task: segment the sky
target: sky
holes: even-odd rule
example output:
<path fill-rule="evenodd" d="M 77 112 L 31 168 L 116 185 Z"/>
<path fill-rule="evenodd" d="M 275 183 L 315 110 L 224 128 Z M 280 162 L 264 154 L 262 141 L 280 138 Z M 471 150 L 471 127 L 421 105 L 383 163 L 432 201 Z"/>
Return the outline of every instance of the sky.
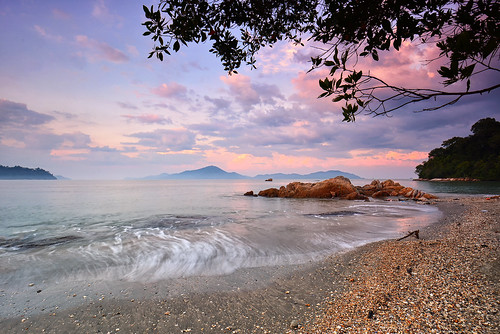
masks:
<path fill-rule="evenodd" d="M 428 152 L 450 137 L 469 135 L 471 126 L 482 117 L 493 117 L 500 121 L 499 92 L 465 98 L 455 105 L 433 112 L 415 112 L 415 106 L 394 112 L 390 117 L 359 115 L 355 123 L 342 123 L 341 104 L 316 97 L 322 93 L 317 80 L 325 77 L 325 71 L 319 70 L 307 73 L 314 50 L 310 45 L 300 47 L 285 43 L 261 50 L 257 58 L 257 70 L 241 68 L 238 75 L 229 76 L 217 58 L 209 52 L 210 44 L 192 45 L 162 61 L 146 58 L 154 43 L 142 35 L 145 30 L 141 23 L 145 21 L 142 5 L 155 4 L 150 1 L 97 0 L 79 1 L 45 0 L 0 0 L 0 165 L 44 168 L 54 174 L 74 179 L 119 179 L 178 172 L 214 165 L 227 171 L 252 176 L 265 173 L 307 173 L 334 169 L 356 174 L 365 178 L 413 178 L 415 167 L 426 159 Z M 436 71 L 439 64 L 424 65 L 437 51 L 429 47 L 405 43 L 399 52 L 383 53 L 379 62 L 363 59 L 357 66 L 397 84 L 440 88 L 441 81 Z M 493 80 L 483 75 L 481 81 Z"/>

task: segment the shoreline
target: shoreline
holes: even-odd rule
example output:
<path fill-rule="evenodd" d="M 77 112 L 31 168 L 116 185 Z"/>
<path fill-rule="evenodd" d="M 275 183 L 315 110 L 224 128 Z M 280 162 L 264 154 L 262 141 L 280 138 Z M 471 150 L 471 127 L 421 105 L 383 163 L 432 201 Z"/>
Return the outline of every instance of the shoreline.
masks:
<path fill-rule="evenodd" d="M 249 273 L 242 270 L 237 277 L 200 277 L 190 282 L 192 288 L 176 297 L 165 297 L 165 290 L 175 289 L 175 286 L 162 287 L 163 282 L 144 285 L 145 297 L 129 299 L 109 293 L 77 307 L 61 310 L 54 308 L 40 315 L 15 317 L 0 320 L 0 325 L 11 333 L 41 332 L 50 333 L 72 332 L 91 333 L 103 332 L 140 333 L 183 333 L 332 333 L 374 331 L 389 332 L 427 332 L 439 325 L 439 331 L 474 331 L 496 333 L 499 328 L 498 312 L 499 266 L 499 201 L 473 197 L 461 197 L 460 199 L 448 198 L 436 201 L 443 214 L 441 220 L 420 230 L 421 241 L 410 237 L 402 241 L 388 240 L 368 244 L 343 253 L 333 255 L 324 260 L 291 268 L 277 268 L 251 269 L 254 281 L 245 280 Z M 197 283 L 205 284 L 209 280 L 214 284 L 227 284 L 227 290 L 212 292 L 197 288 Z M 448 288 L 457 290 L 445 296 L 446 303 L 441 298 L 433 298 Z M 440 266 L 435 256 L 447 259 Z M 459 308 L 465 301 L 468 305 L 465 311 Z M 456 273 L 454 267 L 465 272 Z M 399 295 L 399 289 L 407 294 Z M 472 291 L 474 296 L 465 296 Z M 431 311 L 417 311 L 426 308 Z"/>

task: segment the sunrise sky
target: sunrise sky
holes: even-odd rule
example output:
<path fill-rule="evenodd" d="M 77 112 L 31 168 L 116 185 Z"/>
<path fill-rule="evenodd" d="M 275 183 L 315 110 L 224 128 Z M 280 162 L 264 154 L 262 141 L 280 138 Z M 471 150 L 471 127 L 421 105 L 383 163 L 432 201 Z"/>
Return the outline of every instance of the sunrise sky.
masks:
<path fill-rule="evenodd" d="M 153 45 L 150 39 L 142 36 L 144 19 L 142 5 L 155 2 L 114 0 L 70 1 L 0 0 L 0 164 L 10 166 L 41 167 L 55 174 L 75 179 L 118 179 L 176 172 L 211 165 L 250 176 L 262 173 L 291 172 L 304 173 L 334 169 L 354 173 L 366 178 L 413 178 L 415 166 L 425 160 L 429 151 L 451 137 L 469 135 L 471 125 L 485 116 L 500 120 L 499 91 L 464 99 L 459 103 L 439 111 L 414 113 L 416 106 L 395 112 L 389 117 L 360 116 L 354 124 L 342 123 L 341 105 L 315 98 L 321 93 L 317 80 L 325 75 L 320 70 L 307 74 L 314 49 L 284 44 L 263 50 L 258 56 L 258 69 L 241 68 L 238 75 L 228 76 L 217 58 L 208 52 L 209 45 L 192 45 L 162 62 L 146 58 Z M 437 54 L 432 48 L 405 44 L 399 52 L 382 55 L 379 63 L 364 59 L 357 66 L 396 83 L 412 86 L 439 87 L 440 79 L 435 71 L 439 64 L 424 67 L 423 62 Z"/>

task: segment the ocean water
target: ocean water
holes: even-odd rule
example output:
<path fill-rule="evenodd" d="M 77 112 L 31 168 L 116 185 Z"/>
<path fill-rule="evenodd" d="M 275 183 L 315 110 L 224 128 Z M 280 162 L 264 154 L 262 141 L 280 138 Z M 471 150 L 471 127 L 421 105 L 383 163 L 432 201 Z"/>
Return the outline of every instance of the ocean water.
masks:
<path fill-rule="evenodd" d="M 264 198 L 243 196 L 246 191 L 255 191 L 287 184 L 287 180 L 268 182 L 251 180 L 166 180 L 162 181 L 0 181 L 0 298 L 4 307 L 1 314 L 17 307 L 17 312 L 25 312 L 37 297 L 31 286 L 41 287 L 45 290 L 58 286 L 72 288 L 92 282 L 103 282 L 110 285 L 144 284 L 178 278 L 229 275 L 237 270 L 280 265 L 291 265 L 321 260 L 327 255 L 383 239 L 394 238 L 437 221 L 441 213 L 433 206 L 418 204 L 412 201 L 392 202 L 379 200 L 357 201 Z M 358 184 L 370 183 L 357 179 Z"/>
<path fill-rule="evenodd" d="M 439 215 L 434 207 L 407 202 L 274 199 L 241 196 L 248 190 L 258 190 L 287 183 L 251 181 L 214 180 L 179 181 L 1 181 L 0 188 L 0 285 L 48 279 L 52 274 L 59 280 L 100 279 L 109 280 L 151 281 L 180 276 L 226 274 L 238 268 L 305 262 L 339 250 L 355 247 L 368 242 L 393 237 L 435 221 Z"/>

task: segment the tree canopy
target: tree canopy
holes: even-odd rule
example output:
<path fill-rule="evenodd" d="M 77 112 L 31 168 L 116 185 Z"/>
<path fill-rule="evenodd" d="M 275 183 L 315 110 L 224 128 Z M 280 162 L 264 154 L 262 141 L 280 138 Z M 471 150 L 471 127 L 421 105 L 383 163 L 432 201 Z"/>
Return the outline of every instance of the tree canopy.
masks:
<path fill-rule="evenodd" d="M 163 60 L 165 55 L 169 55 L 192 43 L 211 43 L 210 51 L 219 57 L 226 72 L 235 73 L 244 64 L 256 68 L 256 55 L 261 48 L 283 41 L 301 44 L 307 41 L 321 44 L 316 56 L 311 58 L 311 70 L 322 67 L 329 68 L 329 75 L 318 82 L 322 90 L 321 98 L 331 97 L 334 102 L 344 101 L 343 111 L 344 121 L 354 121 L 356 115 L 364 111 L 374 115 L 387 114 L 408 105 L 429 101 L 435 101 L 431 107 L 417 107 L 417 111 L 438 109 L 456 102 L 464 96 L 487 93 L 500 87 L 499 80 L 486 85 L 472 84 L 471 79 L 484 72 L 499 72 L 500 4 L 495 0 L 298 0 L 291 1 L 273 0 L 160 0 L 158 6 L 144 7 L 146 20 L 143 24 L 147 30 L 143 35 L 151 37 L 155 45 L 149 56 Z M 399 50 L 404 41 L 437 46 L 440 52 L 438 57 L 429 61 L 444 60 L 444 65 L 437 71 L 443 81 L 441 90 L 425 87 L 406 87 L 396 86 L 356 67 L 360 57 L 370 57 L 377 61 L 384 55 L 382 51 Z M 466 83 L 451 90 L 444 88 L 458 82 Z"/>
<path fill-rule="evenodd" d="M 432 150 L 429 154 L 429 159 L 416 167 L 416 172 L 420 178 L 426 179 L 439 178 L 473 178 L 483 180 L 500 180 L 500 123 L 493 118 L 487 118 L 477 121 L 471 128 L 473 134 L 467 137 L 454 137 L 443 142 L 441 147 Z"/>

